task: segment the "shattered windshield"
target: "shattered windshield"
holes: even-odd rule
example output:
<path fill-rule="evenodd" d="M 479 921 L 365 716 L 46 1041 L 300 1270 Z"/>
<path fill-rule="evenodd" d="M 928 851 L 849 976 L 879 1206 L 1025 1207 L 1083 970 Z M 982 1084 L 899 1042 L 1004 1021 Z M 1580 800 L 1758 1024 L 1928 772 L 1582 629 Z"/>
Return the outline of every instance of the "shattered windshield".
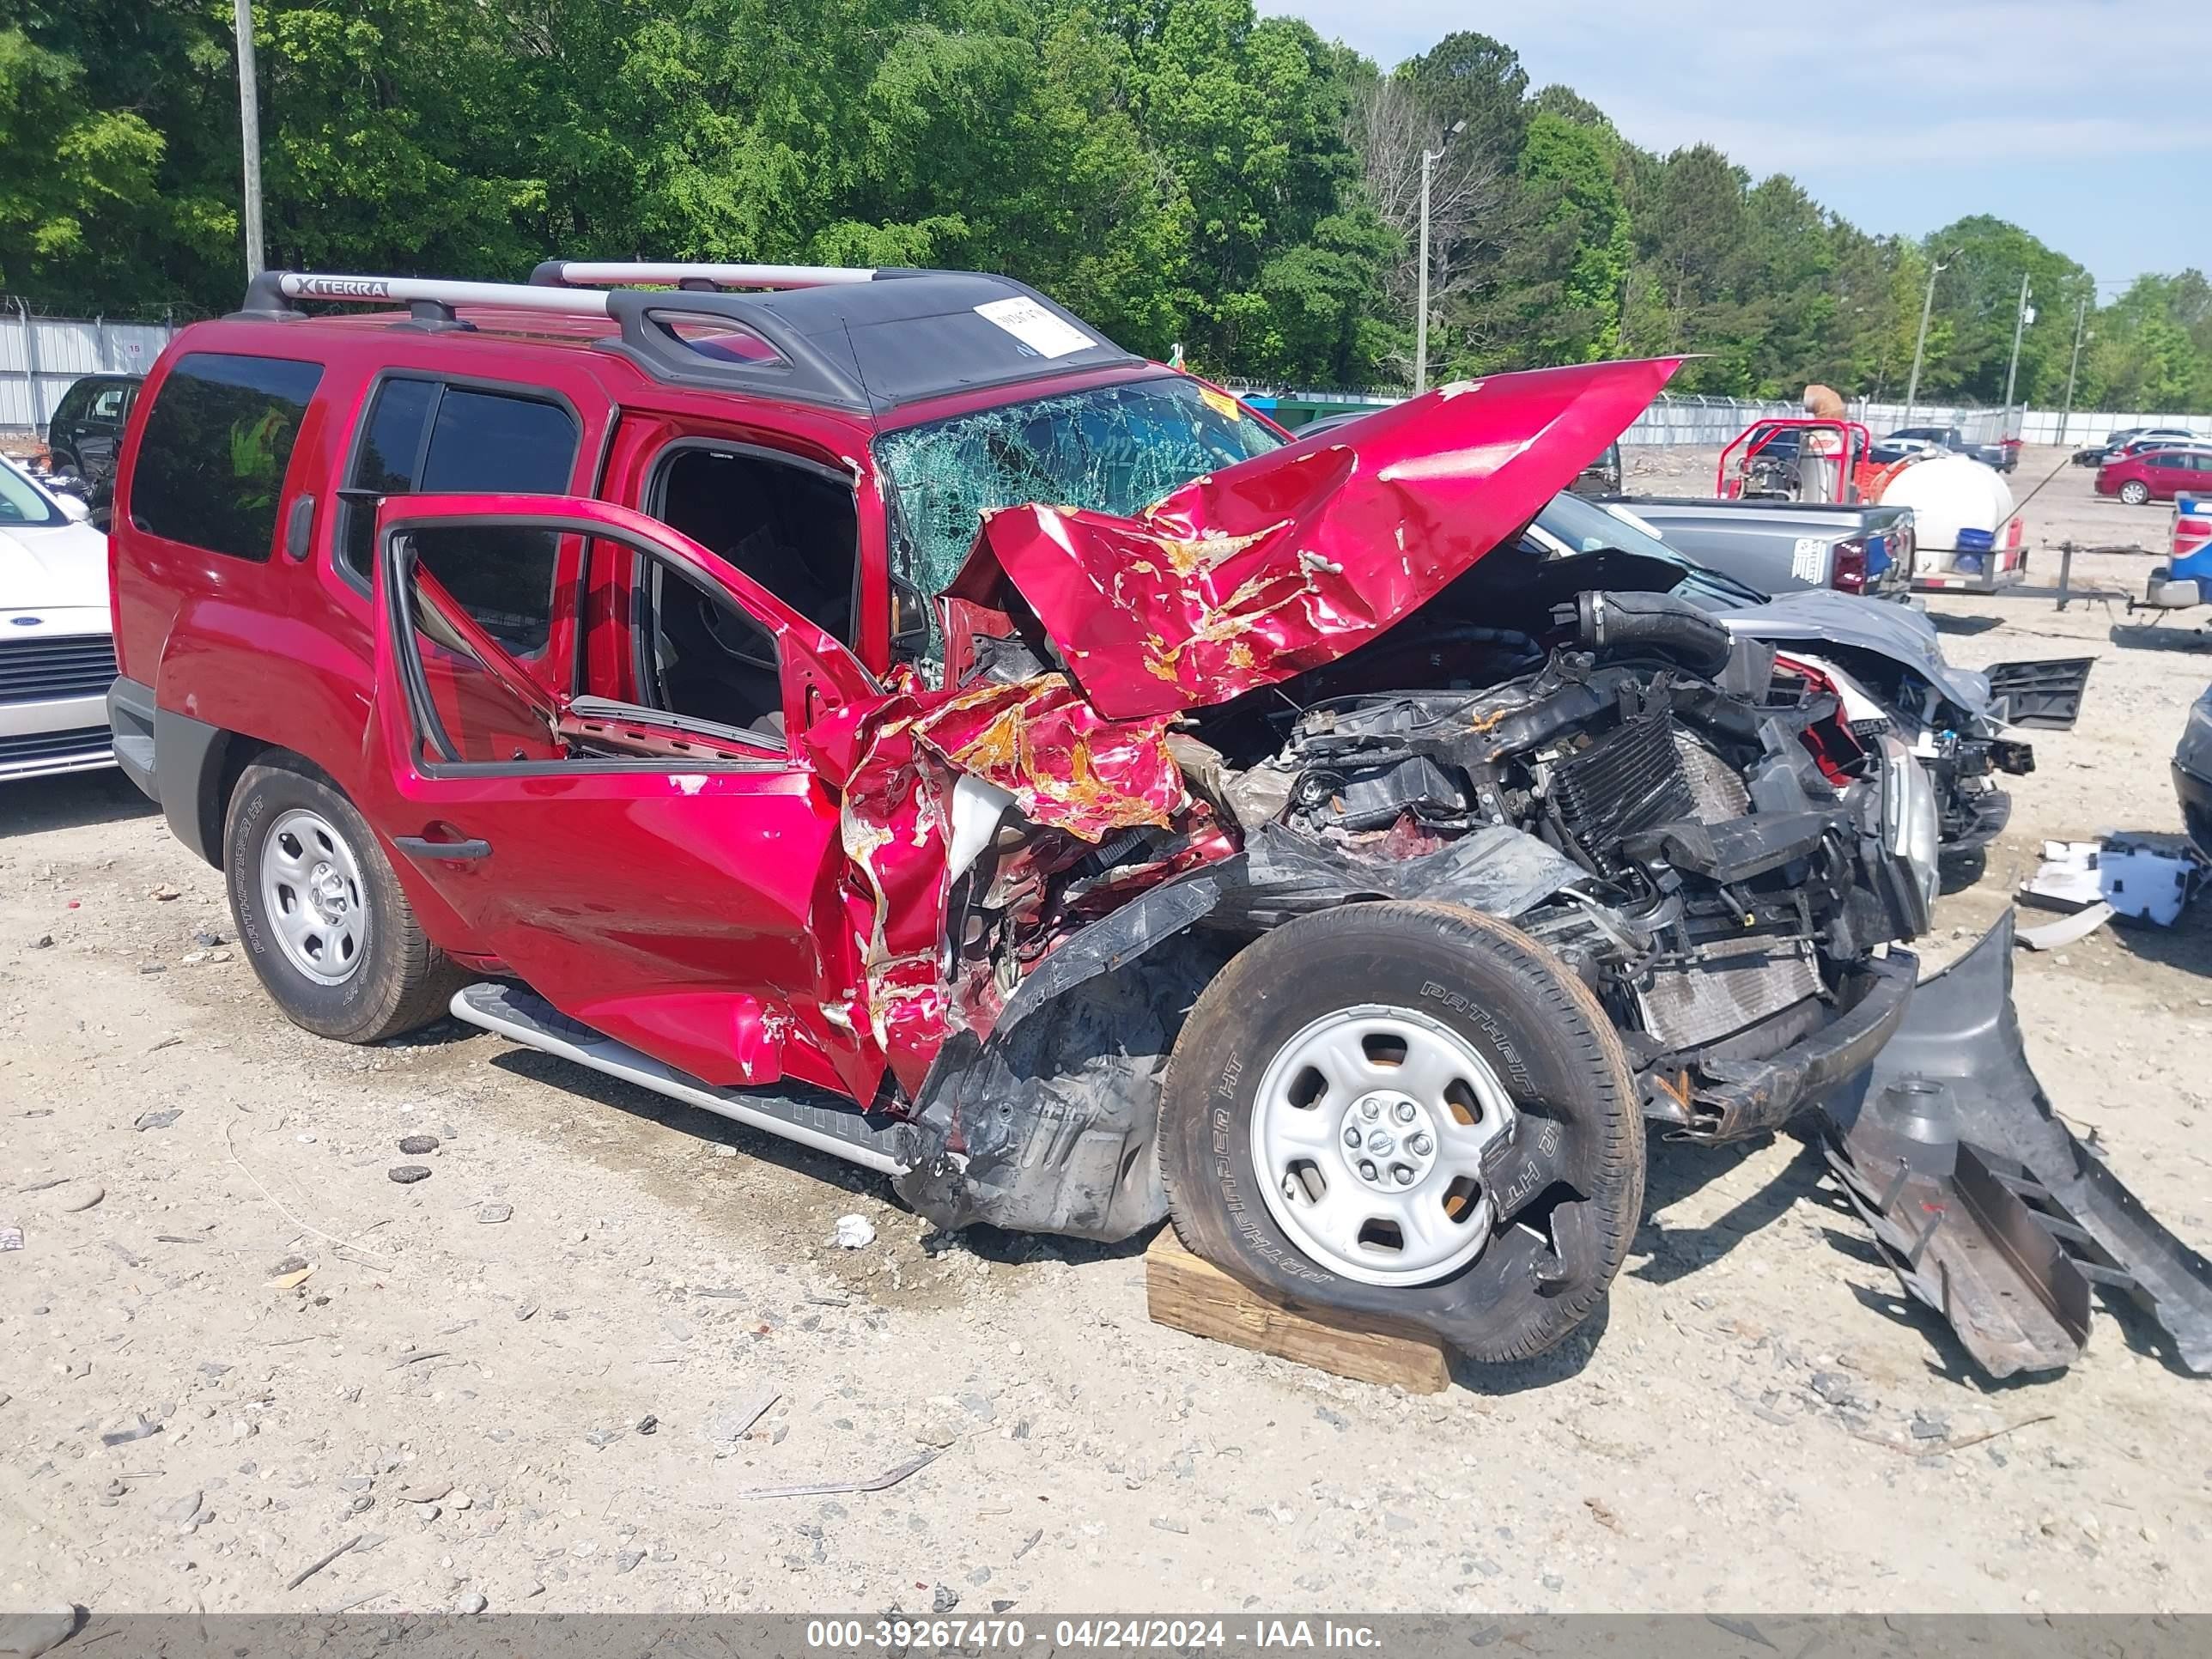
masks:
<path fill-rule="evenodd" d="M 1277 447 L 1284 440 L 1229 398 L 1182 374 L 1167 375 L 1008 404 L 884 434 L 875 445 L 878 465 L 893 487 L 893 572 L 933 598 L 951 580 L 975 542 L 982 511 L 1035 502 L 1130 515 L 1195 477 Z"/>

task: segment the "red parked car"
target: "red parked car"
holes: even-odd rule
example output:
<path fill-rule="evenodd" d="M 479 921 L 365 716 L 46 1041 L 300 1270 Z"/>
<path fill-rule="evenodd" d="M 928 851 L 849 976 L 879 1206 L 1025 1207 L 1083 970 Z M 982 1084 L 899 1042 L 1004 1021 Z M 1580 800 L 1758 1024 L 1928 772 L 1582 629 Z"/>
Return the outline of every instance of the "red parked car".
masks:
<path fill-rule="evenodd" d="M 116 752 L 192 852 L 226 870 L 240 943 L 274 1000 L 310 1031 L 373 1042 L 446 1013 L 883 1171 L 931 1218 L 1123 1238 L 1171 1212 L 1187 1243 L 1256 1286 L 1432 1330 L 1478 1358 L 1519 1358 L 1555 1342 L 1595 1308 L 1640 1220 L 1645 1115 L 1704 1141 L 1765 1132 L 1858 1078 L 1905 1016 L 1913 958 L 1935 879 L 1933 796 L 1902 744 L 1854 728 L 1834 688 L 1730 635 L 1633 556 L 1518 556 L 1518 530 L 1623 429 L 1673 373 L 1673 362 L 1585 365 L 1449 386 L 1297 443 L 1202 381 L 1137 358 L 1019 283 L 975 274 L 551 264 L 526 286 L 265 274 L 239 314 L 184 330 L 150 374 L 123 449 L 113 542 Z M 301 301 L 406 305 L 366 314 L 302 314 Z"/>
<path fill-rule="evenodd" d="M 2212 494 L 2212 442 L 2196 446 L 2148 448 L 2129 453 L 2100 466 L 2094 483 L 2098 495 L 2115 495 L 2127 505 L 2141 505 L 2152 501 L 2171 501 L 2181 493 Z"/>

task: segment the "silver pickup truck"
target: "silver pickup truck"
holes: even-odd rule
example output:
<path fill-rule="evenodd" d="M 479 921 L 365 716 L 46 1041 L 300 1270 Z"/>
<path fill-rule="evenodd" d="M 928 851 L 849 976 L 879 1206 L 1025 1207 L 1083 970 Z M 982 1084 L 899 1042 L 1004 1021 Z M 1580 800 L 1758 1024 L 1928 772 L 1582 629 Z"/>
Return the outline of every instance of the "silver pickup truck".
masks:
<path fill-rule="evenodd" d="M 1699 563 L 1770 595 L 1816 588 L 1900 602 L 1910 595 L 1915 554 L 1915 517 L 1910 507 L 1801 503 L 1784 501 L 1741 501 L 1716 498 L 1615 496 L 1599 504 L 1626 512 L 1669 545 Z"/>

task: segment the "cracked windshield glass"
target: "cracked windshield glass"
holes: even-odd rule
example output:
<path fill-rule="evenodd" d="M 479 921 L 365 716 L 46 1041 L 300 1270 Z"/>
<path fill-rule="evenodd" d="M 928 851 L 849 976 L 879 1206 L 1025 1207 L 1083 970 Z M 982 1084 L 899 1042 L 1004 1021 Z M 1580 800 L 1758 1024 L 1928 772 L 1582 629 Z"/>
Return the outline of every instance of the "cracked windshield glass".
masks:
<path fill-rule="evenodd" d="M 877 441 L 878 461 L 894 488 L 894 572 L 933 598 L 951 581 L 975 540 L 981 514 L 987 509 L 1036 502 L 1131 515 L 1196 477 L 1273 448 L 1283 440 L 1230 398 L 1185 376 L 1173 375 L 1006 405 L 886 434 Z"/>

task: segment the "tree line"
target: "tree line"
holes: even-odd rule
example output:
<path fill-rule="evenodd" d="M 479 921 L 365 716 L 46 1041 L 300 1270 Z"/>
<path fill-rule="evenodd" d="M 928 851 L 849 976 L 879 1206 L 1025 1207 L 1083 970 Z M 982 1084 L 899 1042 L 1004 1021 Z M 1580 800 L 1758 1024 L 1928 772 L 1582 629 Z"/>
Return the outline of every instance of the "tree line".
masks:
<path fill-rule="evenodd" d="M 2147 276 L 2101 306 L 2089 271 L 2011 223 L 1973 216 L 1918 240 L 1858 229 L 1781 173 L 1759 179 L 1708 144 L 1652 154 L 1566 86 L 1534 87 L 1510 45 L 1464 32 L 1389 72 L 1294 18 L 1256 18 L 1247 0 L 264 0 L 256 5 L 269 261 L 279 266 L 518 279 L 542 258 L 664 258 L 965 267 L 1006 271 L 1051 293 L 1130 347 L 1224 376 L 1341 386 L 1404 384 L 1412 370 L 1420 155 L 1443 148 L 1431 179 L 1431 373 L 1439 378 L 1614 356 L 1692 350 L 1682 390 L 1792 397 L 1810 380 L 1873 398 L 1903 396 L 1931 260 L 1940 263 L 1921 398 L 1988 403 L 2002 398 L 2021 274 L 2037 307 L 2020 354 L 2019 396 L 2045 404 L 2064 395 L 2080 320 L 2079 406 L 2212 410 L 2212 288 L 2200 271 Z M 228 0 L 0 0 L 0 287 L 44 310 L 115 314 L 228 309 L 242 289 L 236 69 Z"/>

